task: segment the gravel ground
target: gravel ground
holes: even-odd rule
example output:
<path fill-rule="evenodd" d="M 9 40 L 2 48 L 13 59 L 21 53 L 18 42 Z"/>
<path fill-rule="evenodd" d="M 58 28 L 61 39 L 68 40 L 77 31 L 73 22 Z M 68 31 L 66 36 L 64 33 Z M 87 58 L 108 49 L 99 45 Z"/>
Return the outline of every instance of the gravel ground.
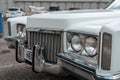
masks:
<path fill-rule="evenodd" d="M 17 63 L 15 59 L 15 50 L 13 49 L 9 49 L 7 48 L 7 44 L 5 40 L 4 41 L 4 37 L 8 36 L 7 35 L 7 29 L 6 22 L 4 22 L 5 34 L 1 40 L 0 38 L 0 80 L 79 80 L 72 76 L 66 77 L 63 77 L 65 78 L 58 76 L 46 73 L 45 74 L 41 73 L 37 74 L 33 72 L 32 73 L 31 67 L 30 67 L 23 63 Z"/>

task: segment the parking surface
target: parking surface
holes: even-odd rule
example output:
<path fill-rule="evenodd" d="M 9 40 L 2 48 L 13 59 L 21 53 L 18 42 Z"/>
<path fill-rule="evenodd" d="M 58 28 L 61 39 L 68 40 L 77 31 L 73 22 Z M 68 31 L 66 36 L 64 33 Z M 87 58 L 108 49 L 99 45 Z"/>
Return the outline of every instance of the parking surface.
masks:
<path fill-rule="evenodd" d="M 4 37 L 6 37 L 7 35 L 7 29 L 6 22 L 4 22 L 5 34 L 3 38 L 0 39 L 0 80 L 78 80 L 78 79 L 72 76 L 64 77 L 62 77 L 46 73 L 45 74 L 41 73 L 37 74 L 33 72 L 32 73 L 31 67 L 23 63 L 17 63 L 15 59 L 15 50 L 13 49 L 9 49 L 7 48 L 7 44 L 5 40 L 4 42 Z"/>

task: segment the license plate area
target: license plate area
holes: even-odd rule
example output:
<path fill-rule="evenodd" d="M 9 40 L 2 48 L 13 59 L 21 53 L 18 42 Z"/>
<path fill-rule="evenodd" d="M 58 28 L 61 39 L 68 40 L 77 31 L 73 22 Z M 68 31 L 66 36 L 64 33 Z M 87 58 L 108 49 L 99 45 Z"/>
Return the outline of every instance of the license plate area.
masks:
<path fill-rule="evenodd" d="M 32 50 L 25 50 L 25 59 L 31 62 L 32 62 Z"/>

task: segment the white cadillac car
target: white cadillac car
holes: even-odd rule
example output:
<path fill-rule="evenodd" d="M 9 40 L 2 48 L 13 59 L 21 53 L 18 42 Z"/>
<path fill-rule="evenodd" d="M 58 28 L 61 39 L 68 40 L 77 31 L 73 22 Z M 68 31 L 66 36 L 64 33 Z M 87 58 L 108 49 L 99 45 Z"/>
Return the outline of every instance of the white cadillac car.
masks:
<path fill-rule="evenodd" d="M 25 12 L 20 8 L 14 7 L 10 7 L 12 8 L 8 8 L 8 10 L 6 12 L 5 17 L 8 18 L 14 17 L 25 16 Z"/>
<path fill-rule="evenodd" d="M 26 32 L 22 31 L 18 32 L 18 39 L 16 39 L 16 60 L 21 63 L 25 63 L 30 65 L 31 66 L 33 71 L 39 73 L 43 72 L 47 72 L 52 73 L 58 75 L 64 72 L 65 73 L 78 76 L 79 78 L 82 77 L 89 80 L 115 80 L 120 79 L 120 75 L 119 62 L 117 62 L 119 57 L 119 42 L 115 42 L 120 40 L 119 39 L 120 26 L 118 25 L 120 21 L 119 10 L 113 9 L 107 9 L 105 10 L 93 10 L 85 11 L 87 10 L 77 11 L 65 11 L 48 13 L 35 15 L 27 17 Z M 112 5 L 120 4 L 120 0 L 115 0 L 109 7 Z"/>
<path fill-rule="evenodd" d="M 49 20 L 46 16 L 46 20 L 43 16 L 40 15 L 39 17 L 33 16 L 29 17 L 26 30 L 26 37 L 23 37 L 24 33 L 20 34 L 23 36 L 22 38 L 17 40 L 16 45 L 16 60 L 21 63 L 25 63 L 31 65 L 34 72 L 47 72 L 58 75 L 64 72 L 68 74 L 75 75 L 79 77 L 79 78 L 82 77 L 89 80 L 96 80 L 100 79 L 103 80 L 110 79 L 115 80 L 120 78 L 119 73 L 119 68 L 116 70 L 111 70 L 111 68 L 115 68 L 111 65 L 111 62 L 117 59 L 112 59 L 110 54 L 115 54 L 111 52 L 110 53 L 109 48 L 111 43 L 114 38 L 108 35 L 112 33 L 106 34 L 105 42 L 103 41 L 104 37 L 101 38 L 101 35 L 105 35 L 101 33 L 106 27 L 106 25 L 113 23 L 119 23 L 120 18 L 99 19 L 86 22 L 82 21 L 80 23 L 76 19 L 72 18 L 71 17 L 72 22 L 72 24 L 69 17 L 69 20 L 64 20 L 64 22 L 60 16 L 60 19 L 56 18 L 51 18 L 51 22 L 47 24 L 41 21 L 43 21 L 47 22 L 47 18 Z M 104 53 L 100 53 L 103 45 L 103 43 L 101 47 L 100 44 L 104 42 L 104 47 L 105 56 L 104 56 L 99 55 Z M 111 32 L 113 30 L 113 34 L 117 32 L 112 29 L 110 28 L 114 28 L 112 26 L 108 27 L 107 27 L 106 31 L 110 29 Z M 115 29 L 116 30 L 120 28 L 113 25 Z M 114 35 L 117 40 L 118 35 Z M 105 67 L 103 69 L 98 67 Z M 99 66 L 99 64 L 102 64 L 102 66 Z M 76 23 L 72 21 L 76 21 L 77 23 Z M 109 73 L 104 73 L 104 72 L 108 72 Z M 117 43 L 116 48 L 118 45 Z M 113 65 L 114 63 L 114 62 L 112 62 Z M 47 16 L 47 14 L 44 15 Z M 116 60 L 115 63 L 115 65 L 116 64 Z M 114 73 L 111 72 L 114 71 Z"/>

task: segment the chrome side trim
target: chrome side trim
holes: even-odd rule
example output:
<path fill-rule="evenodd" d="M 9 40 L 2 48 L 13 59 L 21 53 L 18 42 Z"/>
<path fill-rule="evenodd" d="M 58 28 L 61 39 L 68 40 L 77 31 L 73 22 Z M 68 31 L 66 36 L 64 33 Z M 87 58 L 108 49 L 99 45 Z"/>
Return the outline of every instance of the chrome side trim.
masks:
<path fill-rule="evenodd" d="M 109 75 L 104 76 L 106 75 L 102 76 L 104 75 L 96 75 L 97 79 L 106 80 L 106 79 L 109 80 L 120 80 L 120 73 L 117 74 Z"/>

